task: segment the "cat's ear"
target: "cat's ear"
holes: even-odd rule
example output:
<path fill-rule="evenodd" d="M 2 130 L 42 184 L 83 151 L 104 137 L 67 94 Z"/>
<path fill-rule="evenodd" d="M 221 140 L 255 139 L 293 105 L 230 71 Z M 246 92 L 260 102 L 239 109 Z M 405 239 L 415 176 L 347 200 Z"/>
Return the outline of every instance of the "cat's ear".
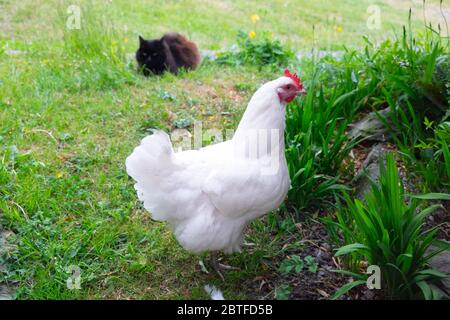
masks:
<path fill-rule="evenodd" d="M 141 36 L 139 34 L 139 42 L 141 46 L 144 42 L 146 40 Z"/>

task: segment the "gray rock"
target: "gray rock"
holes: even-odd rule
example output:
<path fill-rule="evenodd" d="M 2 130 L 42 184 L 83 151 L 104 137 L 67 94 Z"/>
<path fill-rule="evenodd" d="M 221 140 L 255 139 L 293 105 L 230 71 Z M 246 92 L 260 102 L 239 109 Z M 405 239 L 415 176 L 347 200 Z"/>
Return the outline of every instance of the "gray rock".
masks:
<path fill-rule="evenodd" d="M 450 274 L 450 251 L 445 251 L 440 254 L 436 256 L 431 259 L 430 264 L 431 268 L 437 271 L 444 273 Z M 450 295 L 450 280 L 448 277 L 447 279 L 443 279 L 440 281 L 441 285 L 439 290 L 442 294 L 443 291 L 448 298 Z M 436 248 L 432 246 L 429 250 L 436 250 Z"/>
<path fill-rule="evenodd" d="M 9 288 L 5 285 L 0 284 L 0 300 L 13 300 L 13 294 Z"/>
<path fill-rule="evenodd" d="M 382 110 L 378 111 L 378 116 L 376 112 L 372 112 L 367 115 L 362 119 L 356 123 L 350 125 L 352 128 L 349 133 L 349 136 L 353 138 L 364 138 L 367 140 L 384 142 L 389 140 L 390 138 L 389 130 L 385 126 L 383 122 L 379 118 L 379 116 L 383 117 L 387 117 L 389 112 L 389 108 L 387 108 Z"/>
<path fill-rule="evenodd" d="M 355 177 L 356 187 L 356 194 L 358 199 L 363 199 L 365 193 L 369 192 L 371 188 L 371 180 L 378 182 L 380 174 L 379 168 L 379 164 L 380 158 L 384 158 L 387 152 L 386 144 L 380 143 L 374 146 L 364 161 L 361 168 L 358 172 Z"/>
<path fill-rule="evenodd" d="M 374 163 L 364 169 L 365 174 L 360 176 L 360 177 L 357 181 L 356 194 L 357 192 L 357 198 L 361 200 L 364 199 L 364 195 L 370 191 L 371 187 L 371 179 L 377 181 L 378 183 L 380 174 L 379 169 L 379 165 Z"/>
<path fill-rule="evenodd" d="M 13 298 L 13 289 L 6 284 L 1 282 L 0 283 L 0 300 L 12 300 Z M 12 232 L 4 230 L 0 228 L 0 255 L 4 254 L 9 247 L 7 244 L 6 238 L 12 234 Z M 6 266 L 0 262 L 0 271 L 6 269 Z"/>

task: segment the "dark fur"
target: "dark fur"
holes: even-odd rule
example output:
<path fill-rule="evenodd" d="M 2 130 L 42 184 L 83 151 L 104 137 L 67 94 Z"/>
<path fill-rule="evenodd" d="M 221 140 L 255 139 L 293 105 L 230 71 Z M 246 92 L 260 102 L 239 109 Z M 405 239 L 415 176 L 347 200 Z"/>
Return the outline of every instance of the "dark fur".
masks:
<path fill-rule="evenodd" d="M 166 71 L 169 71 L 177 75 L 179 68 L 194 69 L 200 64 L 200 54 L 196 45 L 178 33 L 173 32 L 165 34 L 161 39 L 150 40 L 146 40 L 139 36 L 140 46 L 136 53 L 136 59 L 140 68 L 144 73 L 147 76 L 151 74 L 161 74 Z"/>

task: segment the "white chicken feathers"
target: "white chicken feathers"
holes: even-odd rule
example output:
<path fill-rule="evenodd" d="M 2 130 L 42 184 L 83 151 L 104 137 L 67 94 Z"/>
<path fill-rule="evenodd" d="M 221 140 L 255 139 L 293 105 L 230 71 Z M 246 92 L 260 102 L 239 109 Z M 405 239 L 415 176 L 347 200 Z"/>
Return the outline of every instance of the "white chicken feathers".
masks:
<path fill-rule="evenodd" d="M 127 173 L 136 181 L 135 187 L 139 198 L 155 220 L 167 221 L 180 244 L 187 250 L 192 252 L 215 251 L 222 250 L 227 253 L 240 251 L 245 226 L 251 221 L 277 208 L 286 196 L 290 184 L 284 151 L 285 103 L 281 103 L 276 91 L 280 86 L 294 82 L 290 77 L 281 77 L 262 86 L 252 97 L 235 134 L 231 140 L 195 150 L 174 152 L 168 135 L 162 131 L 158 131 L 143 139 L 141 143 L 126 160 Z M 258 150 L 253 152 L 256 145 Z"/>

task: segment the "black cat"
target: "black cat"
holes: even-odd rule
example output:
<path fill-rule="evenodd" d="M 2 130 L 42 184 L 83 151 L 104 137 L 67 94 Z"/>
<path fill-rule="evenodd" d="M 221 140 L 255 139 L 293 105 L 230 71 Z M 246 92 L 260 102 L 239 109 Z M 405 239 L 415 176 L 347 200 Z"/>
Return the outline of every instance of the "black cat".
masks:
<path fill-rule="evenodd" d="M 153 74 L 161 74 L 166 71 L 169 71 L 177 75 L 179 68 L 194 69 L 199 65 L 201 59 L 199 51 L 196 45 L 177 32 L 166 33 L 161 39 L 150 40 L 146 40 L 139 36 L 140 46 L 136 53 L 136 59 L 140 68 L 146 76 Z"/>

